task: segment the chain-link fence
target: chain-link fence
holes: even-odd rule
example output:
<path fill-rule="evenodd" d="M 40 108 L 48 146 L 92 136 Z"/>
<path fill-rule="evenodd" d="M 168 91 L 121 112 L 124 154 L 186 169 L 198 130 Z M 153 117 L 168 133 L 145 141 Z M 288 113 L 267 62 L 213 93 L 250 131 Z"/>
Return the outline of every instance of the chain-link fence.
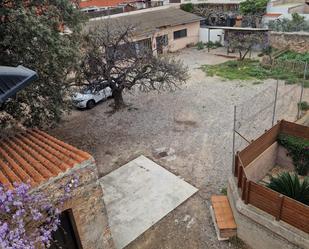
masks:
<path fill-rule="evenodd" d="M 304 111 L 300 103 L 309 102 L 309 90 L 305 83 L 308 77 L 307 74 L 307 64 L 306 64 L 303 71 L 304 79 L 289 85 L 286 81 L 278 79 L 268 87 L 251 98 L 234 107 L 234 121 L 233 144 L 233 156 L 238 151 L 242 150 L 245 147 L 254 139 L 255 139 L 261 135 L 267 130 L 271 128 L 277 121 L 282 119 L 293 122 L 300 118 Z"/>

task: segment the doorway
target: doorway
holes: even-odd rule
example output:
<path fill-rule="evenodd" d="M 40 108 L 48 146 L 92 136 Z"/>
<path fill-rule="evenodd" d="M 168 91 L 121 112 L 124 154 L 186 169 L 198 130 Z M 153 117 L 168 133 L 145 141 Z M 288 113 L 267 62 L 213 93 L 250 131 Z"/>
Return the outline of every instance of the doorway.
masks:
<path fill-rule="evenodd" d="M 156 37 L 156 43 L 157 53 L 159 54 L 163 54 L 164 50 L 163 52 L 164 46 L 165 48 L 168 44 L 168 37 L 167 35 L 164 35 Z"/>
<path fill-rule="evenodd" d="M 62 212 L 60 216 L 61 225 L 60 226 L 56 232 L 54 232 L 53 236 L 53 240 L 52 244 L 50 248 L 53 249 L 82 249 L 80 241 L 78 236 L 77 231 L 75 224 L 74 219 L 72 212 L 72 210 L 67 210 L 63 212 Z"/>

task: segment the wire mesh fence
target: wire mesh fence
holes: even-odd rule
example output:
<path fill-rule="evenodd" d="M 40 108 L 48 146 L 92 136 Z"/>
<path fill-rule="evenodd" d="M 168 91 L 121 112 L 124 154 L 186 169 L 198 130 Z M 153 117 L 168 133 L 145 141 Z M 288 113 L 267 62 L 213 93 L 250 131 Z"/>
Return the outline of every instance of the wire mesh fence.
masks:
<path fill-rule="evenodd" d="M 234 120 L 233 143 L 233 167 L 234 165 L 234 156 L 236 152 L 241 150 L 262 134 L 273 126 L 277 121 L 282 119 L 293 122 L 299 119 L 305 111 L 302 108 L 301 103 L 305 102 L 309 103 L 309 87 L 307 84 L 309 76 L 309 72 L 308 63 L 291 61 L 281 62 L 283 61 L 276 61 L 272 67 L 280 68 L 287 71 L 294 72 L 297 77 L 292 82 L 284 80 L 280 80 L 280 74 L 277 79 L 271 85 L 251 98 L 234 107 Z"/>
<path fill-rule="evenodd" d="M 306 100 L 309 101 L 309 88 L 303 88 L 303 84 L 286 85 L 284 81 L 277 80 L 275 83 L 257 94 L 248 100 L 245 101 L 239 105 L 235 106 L 235 113 L 234 117 L 235 127 L 234 131 L 235 135 L 234 142 L 234 154 L 248 145 L 251 141 L 255 139 L 273 126 L 277 121 L 282 119 L 294 122 L 299 118 L 302 112 L 299 108 L 299 103 Z"/>

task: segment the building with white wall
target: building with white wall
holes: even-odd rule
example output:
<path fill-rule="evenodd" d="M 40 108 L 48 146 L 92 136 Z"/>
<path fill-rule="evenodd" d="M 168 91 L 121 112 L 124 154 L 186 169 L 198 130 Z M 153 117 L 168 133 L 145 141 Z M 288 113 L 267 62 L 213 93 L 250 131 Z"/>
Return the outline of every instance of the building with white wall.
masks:
<path fill-rule="evenodd" d="M 131 12 L 111 16 L 107 19 L 106 17 L 91 19 L 87 26 L 95 26 L 107 20 L 112 24 L 115 23 L 115 27 L 120 24 L 128 25 L 129 24 L 134 25 L 135 29 L 134 36 L 134 40 L 137 46 L 147 46 L 156 54 L 170 52 L 174 52 L 190 45 L 194 45 L 199 42 L 200 23 L 204 18 L 199 16 L 182 10 L 178 8 L 170 7 L 157 7 L 157 8 Z"/>

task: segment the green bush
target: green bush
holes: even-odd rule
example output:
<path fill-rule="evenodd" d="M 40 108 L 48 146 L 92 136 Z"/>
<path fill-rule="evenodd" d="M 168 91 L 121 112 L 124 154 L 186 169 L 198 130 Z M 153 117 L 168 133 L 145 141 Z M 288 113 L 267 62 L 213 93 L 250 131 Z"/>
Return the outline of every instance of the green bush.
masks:
<path fill-rule="evenodd" d="M 303 181 L 302 182 L 296 174 L 292 174 L 285 172 L 280 175 L 276 178 L 272 177 L 269 184 L 268 185 L 269 188 L 282 194 L 294 199 L 307 205 L 309 205 L 309 177 L 305 177 Z"/>
<path fill-rule="evenodd" d="M 227 195 L 227 187 L 225 187 L 221 189 L 220 192 L 221 194 L 226 195 Z"/>
<path fill-rule="evenodd" d="M 210 41 L 206 43 L 207 48 L 215 48 L 222 47 L 221 43 L 219 41 L 213 42 L 214 41 Z"/>
<path fill-rule="evenodd" d="M 193 5 L 192 3 L 188 3 L 186 4 L 181 4 L 180 7 L 181 9 L 187 12 L 188 12 L 192 13 L 193 11 L 194 6 Z"/>
<path fill-rule="evenodd" d="M 213 44 L 217 47 L 222 47 L 222 44 L 218 41 L 217 41 Z"/>
<path fill-rule="evenodd" d="M 292 19 L 287 18 L 279 19 L 274 20 L 269 22 L 269 29 L 273 31 L 284 32 L 290 32 L 305 31 L 309 31 L 309 23 L 305 18 L 305 17 L 300 15 L 297 13 L 293 13 L 292 15 Z"/>
<path fill-rule="evenodd" d="M 293 161 L 295 168 L 295 169 L 299 175 L 301 175 L 306 176 L 309 171 L 309 141 L 305 139 L 284 134 L 280 134 L 278 138 L 278 143 L 284 147 L 285 148 L 286 148 Z"/>
<path fill-rule="evenodd" d="M 309 64 L 309 54 L 308 52 L 302 53 L 297 53 L 292 51 L 288 51 L 284 53 L 277 58 L 279 58 L 283 60 L 291 60 L 301 62 L 308 62 Z"/>
<path fill-rule="evenodd" d="M 199 41 L 196 45 L 198 50 L 203 50 L 205 47 L 204 43 L 200 41 L 200 43 Z"/>
<path fill-rule="evenodd" d="M 245 15 L 249 15 L 264 14 L 266 11 L 268 0 L 246 0 L 240 3 L 240 12 Z"/>
<path fill-rule="evenodd" d="M 303 101 L 298 103 L 300 110 L 305 111 L 309 110 L 309 103 L 307 101 Z"/>

